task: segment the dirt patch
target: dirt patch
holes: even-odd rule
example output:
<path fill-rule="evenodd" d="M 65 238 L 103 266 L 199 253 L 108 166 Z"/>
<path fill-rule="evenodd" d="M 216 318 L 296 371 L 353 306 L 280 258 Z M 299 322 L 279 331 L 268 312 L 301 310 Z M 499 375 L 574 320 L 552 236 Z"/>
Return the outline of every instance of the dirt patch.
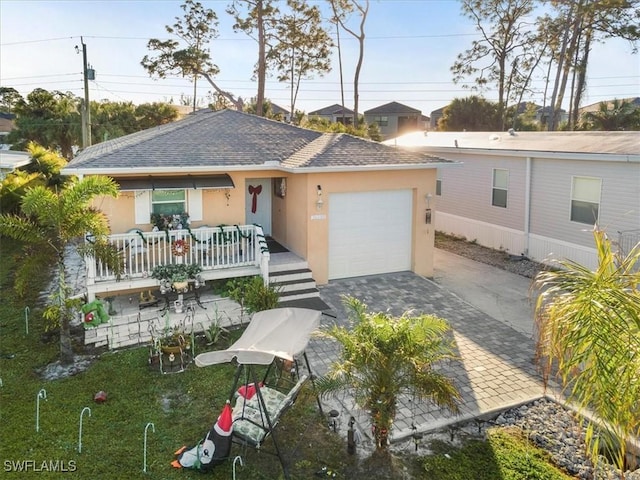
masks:
<path fill-rule="evenodd" d="M 502 250 L 497 250 L 485 247 L 464 238 L 445 234 L 437 232 L 435 236 L 435 247 L 483 263 L 529 278 L 533 278 L 539 271 L 547 269 L 544 264 L 530 260 L 525 255 L 514 255 Z"/>

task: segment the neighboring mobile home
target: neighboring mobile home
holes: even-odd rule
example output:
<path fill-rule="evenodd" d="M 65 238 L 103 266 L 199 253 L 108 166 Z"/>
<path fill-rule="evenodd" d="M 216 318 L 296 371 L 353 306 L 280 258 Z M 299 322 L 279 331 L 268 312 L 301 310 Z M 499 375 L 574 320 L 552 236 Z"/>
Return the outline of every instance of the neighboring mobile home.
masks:
<path fill-rule="evenodd" d="M 426 197 L 435 193 L 437 169 L 454 163 L 425 154 L 401 150 L 345 134 L 321 133 L 231 110 L 215 111 L 199 111 L 182 120 L 98 144 L 86 149 L 70 162 L 63 173 L 82 176 L 102 174 L 114 177 L 122 191 L 117 199 L 103 198 L 96 205 L 108 216 L 112 230 L 111 241 L 123 251 L 127 269 L 124 279 L 117 281 L 111 273 L 97 265 L 89 266 L 87 289 L 91 296 L 117 291 L 151 288 L 158 283 L 148 276 L 157 263 L 200 263 L 205 280 L 266 272 L 264 253 L 258 246 L 260 232 L 255 225 L 307 262 L 317 282 L 323 284 L 332 279 L 407 270 L 426 276 L 433 275 L 433 227 L 425 221 Z M 153 231 L 163 213 L 172 224 L 170 231 Z"/>
<path fill-rule="evenodd" d="M 612 239 L 620 242 L 623 251 L 627 251 L 640 240 L 640 132 L 511 132 L 500 133 L 480 132 L 435 132 L 410 134 L 384 142 L 407 150 L 439 155 L 464 164 L 461 168 L 439 170 L 433 206 L 437 207 L 436 230 L 465 237 L 486 246 L 543 261 L 553 258 L 568 258 L 594 269 L 597 263 L 592 232 L 595 223 L 606 230 Z"/>

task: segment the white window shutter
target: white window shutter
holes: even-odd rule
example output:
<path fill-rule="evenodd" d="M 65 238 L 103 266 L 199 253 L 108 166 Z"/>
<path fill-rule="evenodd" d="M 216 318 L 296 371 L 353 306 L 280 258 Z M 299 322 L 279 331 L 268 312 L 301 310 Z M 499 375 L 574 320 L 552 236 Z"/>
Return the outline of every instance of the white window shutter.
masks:
<path fill-rule="evenodd" d="M 192 221 L 201 221 L 203 218 L 202 189 L 188 189 L 188 209 L 189 219 Z"/>
<path fill-rule="evenodd" d="M 150 196 L 149 191 L 145 190 L 141 191 L 137 191 L 134 193 L 135 197 L 135 224 L 149 224 L 151 220 L 150 219 Z"/>

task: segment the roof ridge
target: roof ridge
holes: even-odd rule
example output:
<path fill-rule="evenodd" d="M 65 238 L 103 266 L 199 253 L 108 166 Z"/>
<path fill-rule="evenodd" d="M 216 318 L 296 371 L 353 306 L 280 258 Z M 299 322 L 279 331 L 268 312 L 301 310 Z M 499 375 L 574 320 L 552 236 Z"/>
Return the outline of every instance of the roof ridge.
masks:
<path fill-rule="evenodd" d="M 300 167 L 310 162 L 313 158 L 327 150 L 330 146 L 337 142 L 345 133 L 327 132 L 307 144 L 286 159 L 281 162 L 281 166 L 294 167 Z"/>

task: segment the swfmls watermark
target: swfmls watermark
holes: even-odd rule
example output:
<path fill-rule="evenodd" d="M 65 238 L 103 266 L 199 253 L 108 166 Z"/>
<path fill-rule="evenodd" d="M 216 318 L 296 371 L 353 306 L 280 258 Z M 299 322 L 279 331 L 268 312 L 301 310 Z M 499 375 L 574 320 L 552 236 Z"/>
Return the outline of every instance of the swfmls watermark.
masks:
<path fill-rule="evenodd" d="M 3 470 L 8 473 L 31 472 L 45 472 L 72 473 L 77 470 L 77 465 L 75 460 L 45 460 L 41 461 L 30 459 L 23 459 L 21 460 L 4 460 Z"/>

